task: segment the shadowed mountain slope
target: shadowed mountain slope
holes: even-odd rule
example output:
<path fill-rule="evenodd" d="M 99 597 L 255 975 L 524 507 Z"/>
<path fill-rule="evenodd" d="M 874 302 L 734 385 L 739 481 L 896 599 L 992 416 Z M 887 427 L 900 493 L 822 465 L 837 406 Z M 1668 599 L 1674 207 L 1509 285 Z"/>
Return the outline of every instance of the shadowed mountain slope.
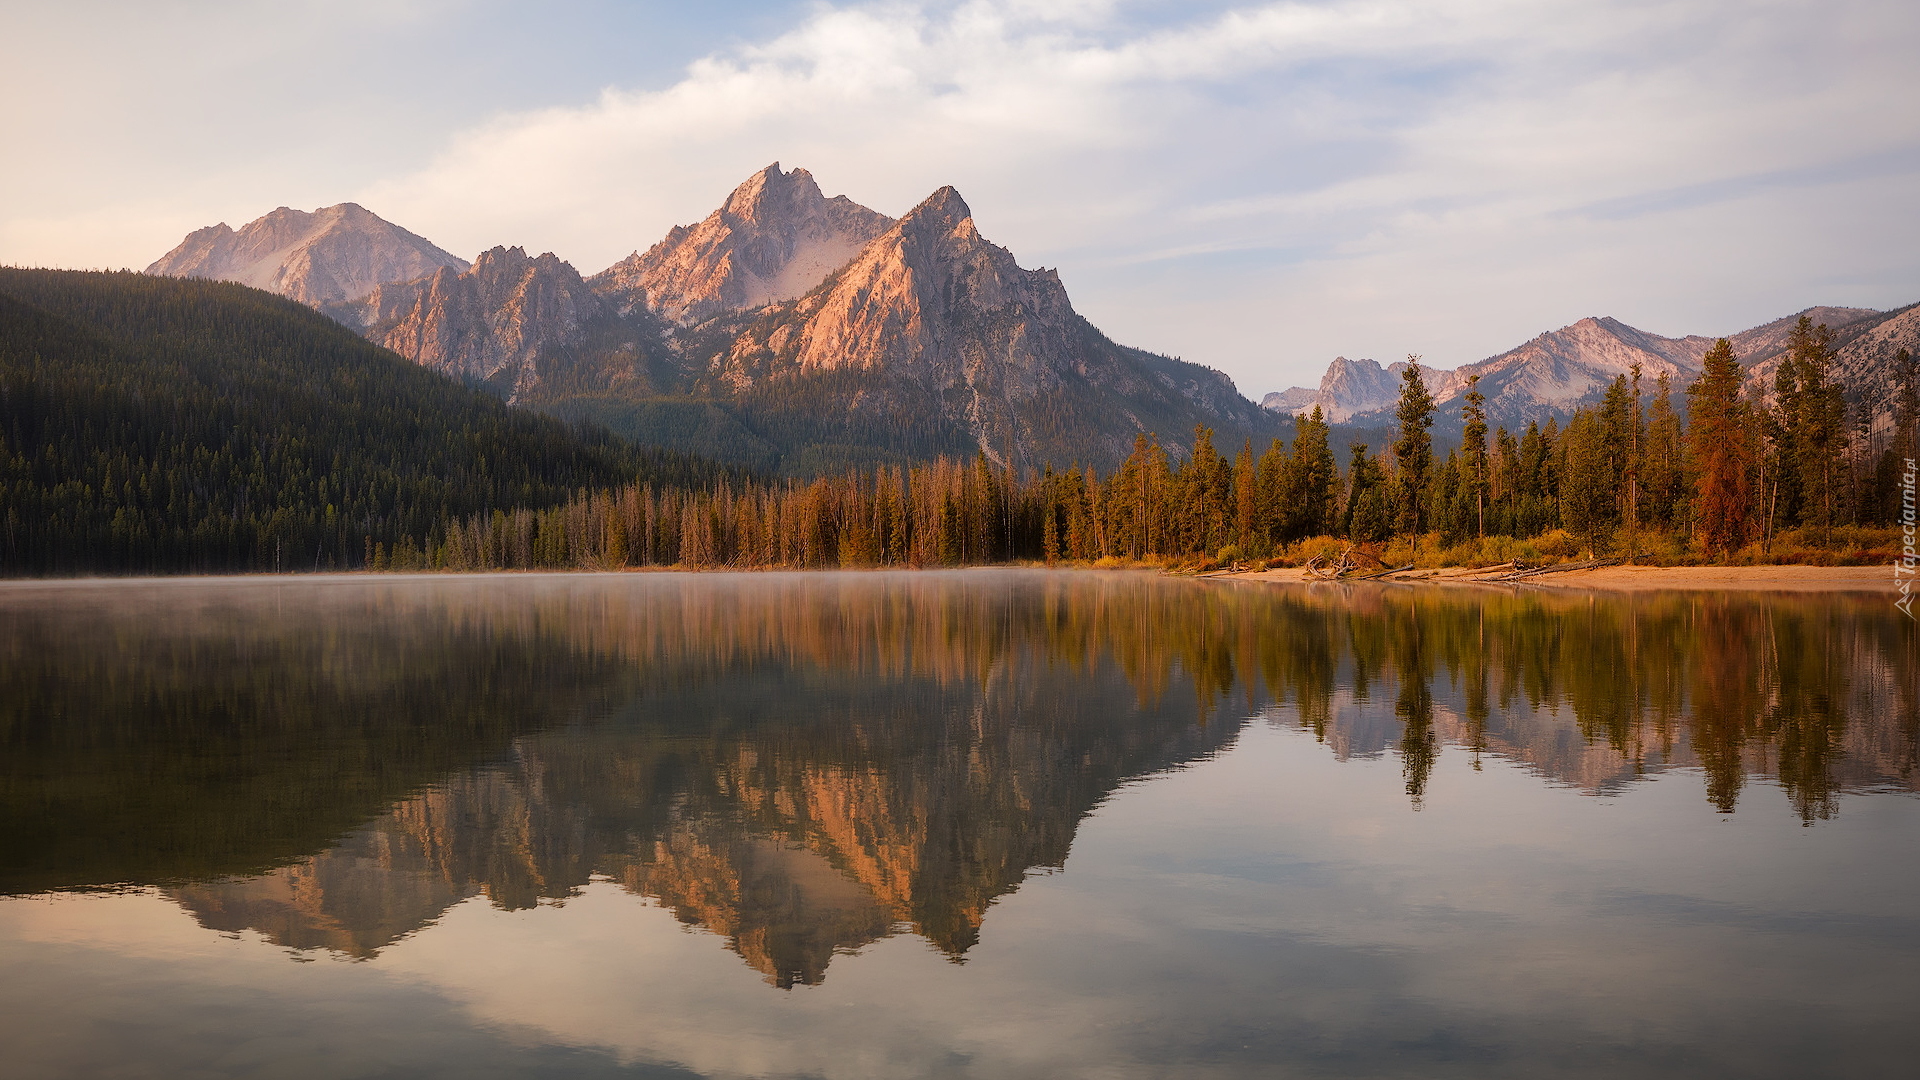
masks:
<path fill-rule="evenodd" d="M 0 574 L 358 567 L 372 545 L 423 539 L 450 514 L 553 505 L 583 486 L 608 486 L 643 476 L 703 483 L 718 473 L 704 463 L 637 451 L 602 434 L 578 432 L 421 369 L 300 304 L 236 284 L 120 274 L 0 269 Z"/>

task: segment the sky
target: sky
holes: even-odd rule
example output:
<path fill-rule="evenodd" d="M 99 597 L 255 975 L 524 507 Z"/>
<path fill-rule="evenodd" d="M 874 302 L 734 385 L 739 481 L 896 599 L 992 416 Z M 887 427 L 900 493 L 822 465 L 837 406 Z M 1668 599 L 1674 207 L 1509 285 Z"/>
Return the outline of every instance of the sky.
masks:
<path fill-rule="evenodd" d="M 1610 316 L 1661 335 L 1728 334 L 1818 304 L 1889 308 L 1920 301 L 1920 5 L 1907 0 L 1317 0 L 1280 4 L 1213 0 L 706 1 L 238 0 L 0 0 L 0 264 L 143 268 L 197 227 L 352 200 L 466 258 L 498 243 L 554 252 L 588 274 L 712 211 L 735 185 L 770 162 L 808 168 L 826 191 L 897 216 L 945 183 L 962 191 L 983 234 L 1032 267 L 1057 267 L 1079 311 L 1117 340 L 1219 368 L 1249 396 L 1316 381 L 1334 355 L 1390 361 L 1414 352 L 1442 369 L 1476 361 L 1586 316 Z"/>

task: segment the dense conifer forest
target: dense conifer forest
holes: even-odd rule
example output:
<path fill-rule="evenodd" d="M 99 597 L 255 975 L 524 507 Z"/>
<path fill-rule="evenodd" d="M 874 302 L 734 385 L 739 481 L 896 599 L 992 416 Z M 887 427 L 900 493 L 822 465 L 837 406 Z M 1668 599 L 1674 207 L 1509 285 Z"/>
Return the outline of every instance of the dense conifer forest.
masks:
<path fill-rule="evenodd" d="M 0 268 L 0 571 L 11 575 L 357 568 L 376 550 L 405 549 L 405 538 L 439 534 L 444 522 L 494 508 L 538 509 L 565 502 L 579 491 L 642 481 L 710 488 L 723 472 L 694 458 L 642 452 L 606 435 L 514 409 L 366 342 L 339 324 L 299 304 L 239 285 L 138 275 Z"/>
<path fill-rule="evenodd" d="M 1441 455 L 1429 433 L 1439 410 L 1410 366 L 1393 433 L 1340 447 L 1319 413 L 1295 421 L 1292 440 L 1220 449 L 1204 427 L 1182 448 L 1139 434 L 1132 454 L 1106 475 L 1073 464 L 1017 474 L 981 456 L 933 455 L 956 439 L 931 438 L 927 459 L 851 467 L 809 482 L 764 479 L 513 408 L 377 347 L 304 306 L 237 285 L 136 275 L 0 269 L 0 571 L 11 575 L 255 570 L 950 566 L 1021 560 L 1211 564 L 1299 559 L 1334 546 L 1362 545 L 1395 562 L 1479 563 L 1617 553 L 1662 559 L 1767 559 L 1870 547 L 1897 512 L 1896 482 L 1920 415 L 1912 357 L 1901 355 L 1898 429 L 1876 435 L 1850 419 L 1842 389 L 1830 377 L 1830 336 L 1804 319 L 1765 398 L 1724 342 L 1708 355 L 1705 375 L 1686 391 L 1621 375 L 1600 403 L 1558 423 L 1488 432 L 1481 395 L 1470 391 L 1460 411 L 1462 440 Z"/>
<path fill-rule="evenodd" d="M 1405 378 L 1397 431 L 1384 450 L 1352 442 L 1343 475 L 1329 426 L 1315 413 L 1296 422 L 1294 439 L 1223 454 L 1203 427 L 1180 454 L 1142 433 L 1131 456 L 1107 476 L 1078 466 L 1017 476 L 983 456 L 861 470 L 810 481 L 726 483 L 705 490 L 638 484 L 592 493 L 547 510 L 471 515 L 376 558 L 380 568 L 511 568 L 952 566 L 1017 560 L 1218 565 L 1269 560 L 1297 563 L 1311 554 L 1359 544 L 1392 564 L 1490 564 L 1513 560 L 1552 562 L 1582 554 L 1650 556 L 1659 561 L 1881 561 L 1891 553 L 1901 463 L 1912 453 L 1920 407 L 1912 358 L 1902 353 L 1898 427 L 1880 436 L 1848 424 L 1845 397 L 1829 377 L 1828 335 L 1802 320 L 1768 402 L 1723 341 L 1708 357 L 1707 372 L 1682 398 L 1667 381 L 1622 375 L 1599 403 L 1559 423 L 1489 431 L 1477 389 L 1462 400 L 1462 442 L 1441 457 L 1428 433 L 1438 411 L 1414 364 Z"/>

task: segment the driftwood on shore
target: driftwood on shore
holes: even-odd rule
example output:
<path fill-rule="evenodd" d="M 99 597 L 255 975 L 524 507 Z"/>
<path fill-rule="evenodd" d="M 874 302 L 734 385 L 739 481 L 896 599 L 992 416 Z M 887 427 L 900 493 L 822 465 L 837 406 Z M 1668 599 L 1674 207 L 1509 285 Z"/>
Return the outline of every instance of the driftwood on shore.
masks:
<path fill-rule="evenodd" d="M 1405 572 L 1415 568 L 1415 564 L 1409 563 L 1402 567 L 1386 569 L 1373 573 L 1365 574 L 1345 579 L 1352 581 L 1368 580 L 1387 577 L 1391 575 Z"/>
<path fill-rule="evenodd" d="M 1458 577 L 1474 576 L 1483 574 L 1523 572 L 1534 569 L 1530 564 L 1515 560 L 1489 566 L 1466 569 L 1454 576 Z"/>
<path fill-rule="evenodd" d="M 1563 564 L 1518 571 L 1487 579 L 1496 582 L 1516 581 L 1554 573 L 1592 569 L 1620 564 L 1629 561 L 1627 556 L 1591 560 L 1579 563 Z"/>
<path fill-rule="evenodd" d="M 1324 580 L 1346 579 L 1357 580 L 1347 576 L 1362 571 L 1385 571 L 1385 564 L 1378 558 L 1350 544 L 1336 557 L 1316 555 L 1308 559 L 1304 568 L 1309 577 Z M 1377 573 L 1366 573 L 1364 577 L 1381 576 Z"/>
<path fill-rule="evenodd" d="M 1389 568 L 1376 557 L 1350 546 L 1338 556 L 1315 555 L 1303 567 L 1308 578 L 1321 580 L 1362 581 L 1386 578 L 1415 569 L 1415 564 Z M 1518 582 L 1549 574 L 1595 569 L 1623 564 L 1644 556 L 1619 556 L 1540 567 L 1516 560 L 1494 565 L 1464 570 L 1444 576 L 1452 580 L 1473 576 L 1483 582 Z"/>

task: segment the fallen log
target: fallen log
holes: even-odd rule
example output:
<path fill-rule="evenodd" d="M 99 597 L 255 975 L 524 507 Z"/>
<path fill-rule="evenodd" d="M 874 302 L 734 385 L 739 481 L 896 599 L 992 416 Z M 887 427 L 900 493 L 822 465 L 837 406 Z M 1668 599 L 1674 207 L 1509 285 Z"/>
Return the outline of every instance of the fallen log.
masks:
<path fill-rule="evenodd" d="M 1371 561 L 1375 568 L 1385 567 L 1383 563 L 1375 557 L 1349 544 L 1337 559 L 1321 554 L 1309 558 L 1303 569 L 1309 577 L 1321 580 L 1337 580 L 1365 567 L 1361 560 Z"/>
<path fill-rule="evenodd" d="M 1492 581 L 1515 581 L 1555 573 L 1592 569 L 1624 563 L 1629 558 L 1624 556 L 1605 559 L 1598 559 L 1572 564 L 1561 564 L 1517 572 L 1490 579 Z"/>
<path fill-rule="evenodd" d="M 1464 570 L 1454 576 L 1463 577 L 1504 571 L 1521 572 L 1533 569 L 1525 564 L 1516 560 L 1489 566 Z"/>
<path fill-rule="evenodd" d="M 1384 570 L 1374 573 L 1339 579 L 1345 581 L 1362 581 L 1380 578 L 1414 569 L 1414 564 L 1408 564 L 1402 567 Z"/>

